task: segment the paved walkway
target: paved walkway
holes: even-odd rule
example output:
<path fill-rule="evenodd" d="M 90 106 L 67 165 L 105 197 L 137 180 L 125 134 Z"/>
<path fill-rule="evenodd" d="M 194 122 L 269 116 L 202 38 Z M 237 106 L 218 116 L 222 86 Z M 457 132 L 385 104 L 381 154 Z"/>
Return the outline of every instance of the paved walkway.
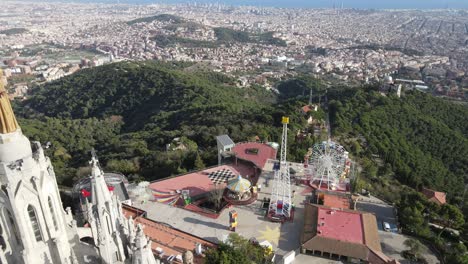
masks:
<path fill-rule="evenodd" d="M 290 251 L 300 248 L 300 236 L 302 231 L 304 218 L 303 212 L 305 196 L 308 192 L 304 192 L 306 186 L 301 186 L 291 185 L 292 190 L 295 190 L 295 196 L 292 200 L 296 206 L 294 221 L 281 224 L 271 222 L 264 217 L 265 213 L 261 208 L 263 197 L 271 197 L 271 192 L 273 172 L 266 170 L 260 177 L 259 182 L 262 186 L 261 191 L 259 192 L 257 201 L 252 204 L 245 206 L 237 206 L 224 210 L 217 219 L 208 218 L 186 210 L 161 203 L 149 201 L 143 204 L 134 203 L 134 206 L 143 210 L 147 211 L 147 217 L 154 220 L 165 223 L 173 227 L 195 235 L 216 243 L 225 239 L 231 233 L 228 229 L 229 223 L 229 210 L 236 210 L 238 213 L 238 226 L 236 232 L 248 239 L 254 237 L 259 241 L 268 240 L 273 246 L 277 254 L 281 256 Z"/>

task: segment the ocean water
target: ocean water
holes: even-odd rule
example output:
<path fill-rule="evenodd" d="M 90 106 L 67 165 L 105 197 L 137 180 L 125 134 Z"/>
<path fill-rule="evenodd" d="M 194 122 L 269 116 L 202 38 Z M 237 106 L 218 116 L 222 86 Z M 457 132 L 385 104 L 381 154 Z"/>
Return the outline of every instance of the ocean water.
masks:
<path fill-rule="evenodd" d="M 280 7 L 299 8 L 331 8 L 334 6 L 339 7 L 342 5 L 346 8 L 379 9 L 438 9 L 445 8 L 468 9 L 468 0 L 81 0 L 81 2 L 99 2 L 116 3 L 141 4 L 164 3 L 168 4 L 173 3 L 216 3 L 230 5 L 243 5 L 266 6 Z"/>

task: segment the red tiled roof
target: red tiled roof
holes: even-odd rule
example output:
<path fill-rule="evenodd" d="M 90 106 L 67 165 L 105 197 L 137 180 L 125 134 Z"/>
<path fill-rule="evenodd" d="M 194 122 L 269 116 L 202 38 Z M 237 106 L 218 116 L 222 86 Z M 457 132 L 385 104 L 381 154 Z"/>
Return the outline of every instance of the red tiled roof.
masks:
<path fill-rule="evenodd" d="M 306 105 L 301 108 L 304 113 L 307 113 L 311 111 L 312 110 L 310 106 L 308 105 Z"/>
<path fill-rule="evenodd" d="M 423 188 L 422 193 L 430 200 L 439 204 L 445 204 L 446 202 L 446 193 L 442 192 L 435 191 L 427 188 Z"/>
<path fill-rule="evenodd" d="M 277 150 L 269 145 L 263 143 L 251 142 L 243 143 L 236 144 L 232 150 L 236 155 L 236 157 L 245 160 L 249 161 L 255 164 L 258 168 L 263 169 L 268 159 L 276 159 Z M 247 149 L 256 149 L 259 151 L 255 154 L 251 153 L 247 153 Z"/>
<path fill-rule="evenodd" d="M 326 237 L 348 242 L 359 243 L 361 244 L 364 243 L 364 235 L 363 224 L 361 216 L 359 213 L 336 210 L 326 207 L 318 207 L 318 215 L 317 232 L 319 236 Z"/>
<path fill-rule="evenodd" d="M 350 209 L 350 207 L 349 198 L 344 196 L 345 197 L 338 196 L 336 195 L 324 194 L 324 206 L 331 207 L 331 208 Z"/>
<path fill-rule="evenodd" d="M 152 250 L 158 255 L 156 252 L 156 248 L 161 248 L 164 252 L 164 256 L 177 255 L 182 255 L 187 251 L 194 251 L 197 244 L 201 244 L 204 249 L 214 247 L 217 245 L 201 238 L 166 225 L 138 215 L 134 220 L 135 224 L 141 224 L 145 227 L 143 230 L 145 234 L 152 242 Z M 123 205 L 122 208 L 126 217 L 133 216 L 137 211 L 145 213 L 145 211 L 127 205 Z M 203 259 L 200 257 L 195 257 L 195 263 L 203 263 Z"/>
<path fill-rule="evenodd" d="M 123 213 L 126 218 L 129 218 L 130 216 L 134 219 L 147 213 L 145 212 L 147 211 L 142 210 L 132 206 L 130 206 L 126 204 L 122 204 Z"/>
<path fill-rule="evenodd" d="M 303 249 L 320 251 L 365 260 L 375 264 L 394 263 L 399 263 L 387 257 L 381 252 L 380 240 L 378 235 L 376 218 L 373 214 L 362 212 L 343 209 L 344 210 L 335 210 L 335 213 L 329 214 L 331 208 L 308 203 L 305 205 L 304 218 L 304 227 L 301 239 L 301 244 Z"/>

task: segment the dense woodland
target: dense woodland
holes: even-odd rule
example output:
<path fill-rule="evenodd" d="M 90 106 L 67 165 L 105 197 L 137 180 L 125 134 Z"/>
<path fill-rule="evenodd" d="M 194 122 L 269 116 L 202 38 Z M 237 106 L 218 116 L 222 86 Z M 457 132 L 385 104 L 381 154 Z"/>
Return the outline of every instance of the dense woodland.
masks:
<path fill-rule="evenodd" d="M 246 43 L 256 43 L 273 45 L 282 46 L 288 46 L 284 40 L 274 37 L 273 36 L 273 32 L 257 33 L 250 33 L 250 32 L 231 29 L 227 28 L 219 27 L 214 29 L 215 35 L 219 43 L 225 43 L 237 42 Z"/>
<path fill-rule="evenodd" d="M 49 153 L 53 158 L 61 182 L 66 185 L 70 185 L 75 177 L 82 176 L 80 167 L 86 165 L 91 147 L 96 148 L 103 163 L 108 165 L 108 170 L 116 170 L 150 180 L 185 172 L 194 168 L 195 160 L 199 155 L 205 164 L 212 165 L 216 163 L 215 135 L 228 134 L 236 141 L 244 141 L 259 136 L 261 140 L 278 141 L 281 132 L 280 125 L 281 116 L 287 113 L 293 112 L 292 119 L 297 118 L 299 124 L 304 122 L 303 117 L 293 111 L 301 105 L 294 101 L 283 101 L 275 103 L 276 97 L 259 86 L 241 90 L 232 85 L 236 81 L 224 75 L 211 72 L 188 72 L 184 70 L 190 64 L 164 64 L 153 62 L 129 63 L 124 62 L 91 69 L 85 69 L 76 74 L 36 88 L 32 97 L 18 106 L 16 111 L 21 118 L 20 122 L 26 134 L 35 140 L 52 143 Z M 167 150 L 167 144 L 174 143 L 173 138 L 183 138 L 183 144 L 189 147 L 185 150 Z"/>
<path fill-rule="evenodd" d="M 174 35 L 155 35 L 152 40 L 156 41 L 157 45 L 163 47 L 178 45 L 189 48 L 215 48 L 221 45 L 227 45 L 235 42 L 246 43 L 255 43 L 269 45 L 286 46 L 286 42 L 273 36 L 273 32 L 269 32 L 258 34 L 250 33 L 246 31 L 242 31 L 225 28 L 213 28 L 217 39 L 216 41 L 199 40 L 181 37 Z M 184 23 L 182 24 L 172 24 L 165 28 L 172 29 L 175 27 L 182 26 L 192 28 L 197 26 L 193 24 Z"/>
<path fill-rule="evenodd" d="M 288 44 L 283 40 L 273 36 L 274 32 L 255 33 L 241 30 L 237 30 L 221 27 L 213 28 L 216 37 L 216 41 L 211 41 L 199 40 L 171 35 L 157 35 L 153 37 L 158 46 L 164 47 L 178 45 L 190 48 L 215 48 L 223 44 L 228 44 L 236 42 L 243 43 L 255 43 L 269 45 L 281 46 L 285 47 Z M 184 18 L 168 14 L 161 14 L 153 16 L 135 19 L 127 22 L 127 25 L 131 26 L 140 23 L 149 23 L 155 21 L 168 22 L 171 23 L 164 28 L 175 32 L 179 28 L 185 28 L 191 31 L 201 28 L 203 26 L 195 22 L 185 20 Z"/>
<path fill-rule="evenodd" d="M 464 218 L 468 215 L 468 205 L 465 201 L 465 186 L 468 167 L 468 108 L 464 105 L 460 105 L 442 100 L 427 94 L 416 91 L 408 92 L 400 99 L 394 95 L 382 96 L 373 86 L 365 89 L 330 90 L 330 113 L 334 136 L 347 147 L 363 168 L 360 177 L 354 181 L 356 190 L 365 189 L 397 206 L 399 219 L 403 232 L 419 237 L 435 247 L 441 254 L 445 263 L 468 263 L 465 246 L 451 232 L 442 232 L 448 228 L 459 230 L 466 229 Z M 429 201 L 419 192 L 424 187 L 446 192 L 449 204 L 441 206 Z M 429 222 L 443 227 L 442 230 L 431 228 Z M 462 231 L 462 239 L 466 239 L 466 231 Z"/>
<path fill-rule="evenodd" d="M 462 175 L 467 175 L 468 169 L 468 110 L 466 106 L 449 103 L 420 92 L 409 92 L 400 99 L 393 95 L 386 97 L 371 89 L 356 91 L 354 95 L 345 99 L 331 101 L 332 120 L 336 129 L 333 133 L 339 137 L 345 135 L 354 139 L 351 149 L 359 156 L 368 156 L 379 157 L 375 160 L 388 164 L 398 180 L 404 184 L 419 190 L 423 187 L 428 187 L 447 192 L 450 199 L 460 198 L 463 193 L 465 179 Z"/>
<path fill-rule="evenodd" d="M 149 23 L 153 21 L 169 22 L 178 23 L 182 23 L 186 21 L 182 18 L 178 16 L 167 14 L 160 14 L 153 16 L 140 18 L 132 20 L 127 22 L 128 25 L 131 25 L 139 23 Z"/>
<path fill-rule="evenodd" d="M 25 28 L 10 28 L 12 29 L 0 30 L 0 34 L 7 35 L 5 36 L 16 35 L 22 34 L 29 31 Z"/>
<path fill-rule="evenodd" d="M 296 132 L 305 128 L 306 120 L 299 110 L 308 101 L 309 90 L 313 88 L 314 102 L 324 101 L 325 90 L 320 82 L 308 76 L 301 76 L 278 83 L 279 97 L 258 86 L 240 89 L 235 86 L 236 80 L 225 75 L 208 71 L 194 71 L 191 63 L 163 63 L 147 62 L 123 62 L 80 71 L 75 74 L 36 88 L 29 100 L 14 103 L 20 123 L 26 135 L 32 139 L 52 143 L 46 151 L 53 161 L 60 184 L 71 186 L 74 180 L 87 174 L 86 166 L 91 148 L 96 148 L 101 161 L 108 171 L 119 171 L 137 180 L 153 180 L 216 164 L 215 135 L 228 134 L 236 141 L 252 140 L 257 136 L 262 140 L 279 142 L 281 130 L 281 115 L 291 116 L 288 158 L 293 161 L 301 161 L 308 148 L 321 139 L 312 137 L 301 141 L 295 139 Z M 467 249 L 448 233 L 430 229 L 428 222 L 435 222 L 446 228 L 462 229 L 468 208 L 463 196 L 468 166 L 468 110 L 467 106 L 445 101 L 420 92 L 407 92 L 400 99 L 393 95 L 383 96 L 373 87 L 358 88 L 328 87 L 329 108 L 333 138 L 345 146 L 361 168 L 359 176 L 353 183 L 355 190 L 367 189 L 377 196 L 397 205 L 401 224 L 404 232 L 426 239 L 441 251 L 447 263 L 467 263 L 464 253 Z M 428 187 L 447 192 L 449 206 L 435 206 L 416 191 Z M 315 119 L 324 119 L 326 108 L 314 114 Z M 186 149 L 177 149 L 178 144 L 183 144 Z"/>

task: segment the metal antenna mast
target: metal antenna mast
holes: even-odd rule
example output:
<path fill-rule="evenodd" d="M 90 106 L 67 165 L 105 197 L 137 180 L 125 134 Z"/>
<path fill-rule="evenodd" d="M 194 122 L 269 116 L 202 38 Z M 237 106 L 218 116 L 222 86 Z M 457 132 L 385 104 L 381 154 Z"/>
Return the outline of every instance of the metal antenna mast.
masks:
<path fill-rule="evenodd" d="M 287 160 L 287 128 L 289 121 L 289 117 L 283 117 L 282 120 L 283 128 L 280 157 L 280 162 L 274 165 L 274 174 L 275 172 L 274 180 L 269 208 L 268 216 L 274 220 L 286 220 L 290 219 L 291 215 L 291 197 L 290 174 L 289 168 Z"/>

